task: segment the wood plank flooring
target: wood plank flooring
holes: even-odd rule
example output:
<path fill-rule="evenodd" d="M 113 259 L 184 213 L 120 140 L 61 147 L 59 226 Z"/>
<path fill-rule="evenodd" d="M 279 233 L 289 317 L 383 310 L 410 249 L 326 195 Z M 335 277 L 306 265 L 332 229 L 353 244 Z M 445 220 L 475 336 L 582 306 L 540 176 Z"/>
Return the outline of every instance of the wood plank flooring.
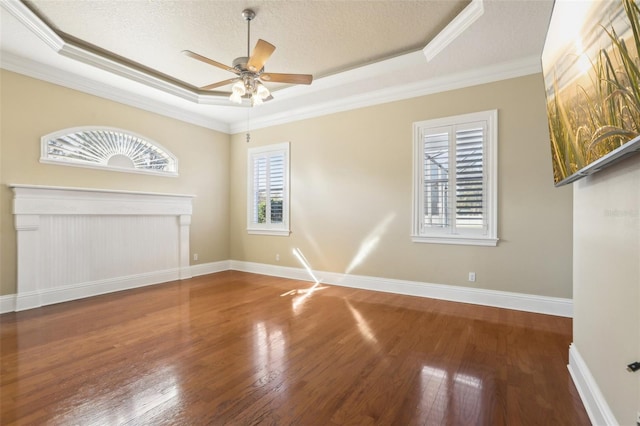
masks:
<path fill-rule="evenodd" d="M 0 316 L 1 344 L 0 424 L 75 425 L 228 425 L 589 425 L 589 420 L 567 371 L 568 347 L 571 341 L 571 319 L 398 295 L 318 285 L 310 292 L 310 283 L 231 271 Z"/>

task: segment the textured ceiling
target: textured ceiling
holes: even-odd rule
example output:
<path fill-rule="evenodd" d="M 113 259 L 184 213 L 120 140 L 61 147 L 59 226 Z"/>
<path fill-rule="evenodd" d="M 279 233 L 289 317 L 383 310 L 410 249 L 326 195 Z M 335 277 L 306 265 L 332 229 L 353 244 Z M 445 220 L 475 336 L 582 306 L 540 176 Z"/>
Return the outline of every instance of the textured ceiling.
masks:
<path fill-rule="evenodd" d="M 32 0 L 25 3 L 55 30 L 197 87 L 232 77 L 229 73 L 195 61 L 181 54 L 181 50 L 188 49 L 228 65 L 238 56 L 247 56 L 247 25 L 240 12 L 248 7 L 256 11 L 256 17 L 251 23 L 251 50 L 259 37 L 277 46 L 275 52 L 265 67 L 266 71 L 311 74 L 318 78 L 413 51 L 420 50 L 469 4 L 469 0 L 423 1 L 200 1 L 135 0 L 131 1 L 74 1 Z"/>
<path fill-rule="evenodd" d="M 402 0 L 368 1 L 335 0 L 293 1 L 81 0 L 0 0 L 0 64 L 2 68 L 211 128 L 232 133 L 350 109 L 540 72 L 540 60 L 554 0 L 525 0 L 407 1 Z M 229 65 L 235 57 L 247 55 L 246 24 L 241 15 L 242 10 L 250 7 L 258 13 L 251 26 L 251 49 L 259 37 L 274 44 L 276 50 L 265 66 L 267 72 L 314 74 L 314 84 L 293 86 L 269 84 L 275 99 L 255 108 L 233 104 L 224 94 L 199 92 L 174 81 L 197 87 L 232 77 L 231 73 L 184 56 L 179 52 L 188 49 Z M 447 41 L 436 56 L 428 58 L 422 51 L 434 38 L 443 39 Z M 176 81 L 155 78 L 144 70 L 171 76 Z M 98 55 L 85 47 L 78 40 L 99 48 Z M 129 62 L 142 64 L 144 73 Z"/>

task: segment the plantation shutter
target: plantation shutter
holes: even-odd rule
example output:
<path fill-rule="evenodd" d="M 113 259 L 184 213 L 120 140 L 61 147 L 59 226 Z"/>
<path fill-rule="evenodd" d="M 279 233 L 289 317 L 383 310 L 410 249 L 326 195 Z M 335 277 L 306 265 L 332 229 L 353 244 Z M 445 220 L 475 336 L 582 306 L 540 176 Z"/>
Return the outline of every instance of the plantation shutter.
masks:
<path fill-rule="evenodd" d="M 450 141 L 449 132 L 445 130 L 444 132 L 434 128 L 434 132 L 424 136 L 424 225 L 430 227 L 448 227 L 450 223 L 449 210 L 449 195 Z"/>
<path fill-rule="evenodd" d="M 269 215 L 271 223 L 283 223 L 283 208 L 285 175 L 284 174 L 284 166 L 285 158 L 283 153 L 278 153 L 270 156 L 269 179 L 270 214 Z"/>
<path fill-rule="evenodd" d="M 285 154 L 281 152 L 277 152 L 254 156 L 253 176 L 254 178 L 253 186 L 254 190 L 253 205 L 253 213 L 254 223 L 264 223 L 283 224 L 283 207 L 285 187 Z"/>
<path fill-rule="evenodd" d="M 498 196 L 497 171 L 498 134 L 497 130 L 498 110 L 490 110 L 422 121 L 413 123 L 413 180 L 412 241 L 420 243 L 452 244 L 490 246 L 496 246 L 499 240 L 497 236 L 497 202 Z"/>
<path fill-rule="evenodd" d="M 453 232 L 460 228 L 469 229 L 485 229 L 484 208 L 485 181 L 484 164 L 484 150 L 486 134 L 486 126 L 483 121 L 464 125 L 435 128 L 429 129 L 423 140 L 423 184 L 423 226 L 430 228 L 449 228 Z"/>
<path fill-rule="evenodd" d="M 479 229 L 484 228 L 484 146 L 485 132 L 484 123 L 475 123 L 456 130 L 456 227 Z"/>
<path fill-rule="evenodd" d="M 253 186 L 254 190 L 253 205 L 253 218 L 254 223 L 266 223 L 266 206 L 268 186 L 267 183 L 268 176 L 267 165 L 267 156 L 265 155 L 254 157 L 254 168 L 253 172 L 254 182 Z"/>
<path fill-rule="evenodd" d="M 249 148 L 247 152 L 248 156 L 247 172 L 247 233 L 252 234 L 286 236 L 290 235 L 289 222 L 289 181 L 290 177 L 289 166 L 289 142 Z"/>

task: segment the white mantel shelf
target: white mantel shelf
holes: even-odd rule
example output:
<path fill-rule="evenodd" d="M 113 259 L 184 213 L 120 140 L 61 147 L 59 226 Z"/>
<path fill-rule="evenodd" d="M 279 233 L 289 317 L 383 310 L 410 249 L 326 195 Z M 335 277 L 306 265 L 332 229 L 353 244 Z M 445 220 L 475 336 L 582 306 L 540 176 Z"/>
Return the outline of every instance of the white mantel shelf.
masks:
<path fill-rule="evenodd" d="M 131 214 L 166 215 L 192 215 L 192 200 L 195 196 L 189 195 L 98 189 L 31 185 L 12 184 L 8 186 L 14 190 L 13 214 L 48 214 L 55 215 L 72 214 L 127 215 Z"/>
<path fill-rule="evenodd" d="M 189 240 L 193 195 L 173 194 L 82 188 L 13 184 L 9 184 L 14 193 L 13 205 L 14 221 L 17 234 L 17 282 L 16 311 L 140 286 L 181 279 L 191 278 Z"/>

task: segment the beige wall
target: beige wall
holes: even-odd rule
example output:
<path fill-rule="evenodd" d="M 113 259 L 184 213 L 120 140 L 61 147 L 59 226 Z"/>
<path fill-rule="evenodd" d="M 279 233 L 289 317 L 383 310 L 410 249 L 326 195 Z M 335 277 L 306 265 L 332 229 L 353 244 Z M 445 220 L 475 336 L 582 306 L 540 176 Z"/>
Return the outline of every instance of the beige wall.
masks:
<path fill-rule="evenodd" d="M 318 270 L 446 284 L 568 298 L 572 297 L 571 282 L 571 187 L 553 188 L 541 75 L 531 76 L 330 115 L 251 132 L 253 141 L 246 145 L 244 133 L 233 137 L 12 73 L 2 71 L 1 192 L 2 268 L 0 294 L 15 293 L 15 240 L 11 212 L 11 193 L 6 183 L 61 185 L 196 194 L 191 250 L 200 254 L 199 263 L 232 259 L 299 267 L 291 251 L 298 247 Z M 411 201 L 412 123 L 416 121 L 489 109 L 499 109 L 499 247 L 484 247 L 420 244 L 410 242 Z M 180 178 L 168 178 L 39 164 L 39 139 L 44 134 L 64 128 L 93 124 L 124 128 L 154 139 L 180 157 Z M 246 151 L 248 146 L 291 141 L 291 237 L 246 235 Z M 364 247 L 370 248 L 361 262 L 353 263 Z M 469 270 L 477 273 L 476 283 L 466 281 Z"/>
<path fill-rule="evenodd" d="M 11 210 L 12 191 L 6 185 L 11 183 L 99 188 L 189 194 L 195 194 L 191 233 L 191 252 L 200 254 L 198 264 L 229 259 L 228 201 L 229 197 L 229 135 L 193 125 L 3 70 L 0 82 L 0 107 L 1 111 L 0 150 L 0 251 L 1 255 L 0 295 L 15 293 L 16 273 L 16 241 Z M 111 126 L 135 132 L 156 141 L 178 157 L 180 176 L 176 178 L 96 170 L 39 163 L 41 136 L 61 129 L 88 125 Z"/>
<path fill-rule="evenodd" d="M 596 381 L 618 422 L 623 425 L 635 424 L 636 411 L 640 412 L 640 373 L 631 374 L 625 370 L 625 365 L 640 360 L 640 154 L 575 183 L 574 196 L 574 343 Z"/>
<path fill-rule="evenodd" d="M 299 248 L 316 270 L 418 281 L 568 298 L 572 297 L 572 187 L 553 188 L 542 76 L 538 74 L 530 76 L 355 110 L 253 131 L 250 145 L 246 143 L 244 133 L 232 136 L 231 155 L 231 259 L 299 267 L 291 249 Z M 479 247 L 412 243 L 410 239 L 412 175 L 412 122 L 490 109 L 499 109 L 499 247 Z M 246 159 L 248 147 L 287 141 L 291 142 L 291 235 L 287 237 L 246 235 Z M 363 246 L 370 249 L 364 260 L 354 267 L 352 263 Z M 474 284 L 467 281 L 469 271 L 477 272 L 477 280 Z M 280 262 L 274 259 L 280 253 Z"/>

